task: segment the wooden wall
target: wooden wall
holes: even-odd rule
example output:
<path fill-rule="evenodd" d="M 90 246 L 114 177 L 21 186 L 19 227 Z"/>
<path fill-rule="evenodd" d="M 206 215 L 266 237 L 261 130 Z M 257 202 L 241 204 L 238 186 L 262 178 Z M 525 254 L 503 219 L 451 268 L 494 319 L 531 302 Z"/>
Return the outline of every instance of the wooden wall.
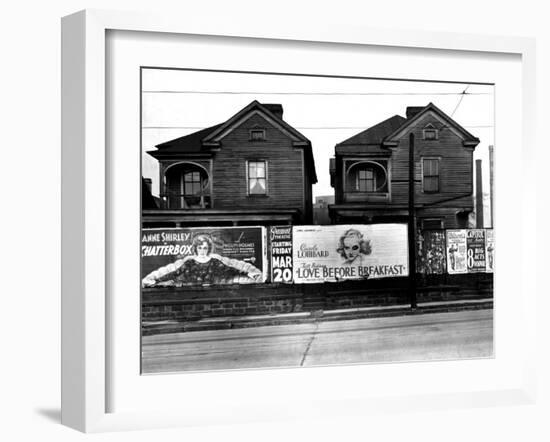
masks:
<path fill-rule="evenodd" d="M 463 147 L 461 138 L 448 127 L 444 127 L 435 117 L 428 114 L 417 122 L 413 131 L 415 140 L 415 199 L 417 204 L 429 204 L 438 203 L 462 195 L 473 193 L 473 149 Z M 391 163 L 391 198 L 392 204 L 402 205 L 408 203 L 408 179 L 409 131 L 400 141 L 398 146 L 393 153 Z M 424 193 L 422 186 L 422 157 L 440 157 L 439 165 L 440 169 L 439 192 L 435 193 Z M 438 130 L 438 140 L 423 140 L 423 129 L 429 122 Z M 464 204 L 468 207 L 472 206 L 472 199 L 454 200 L 450 206 L 459 207 Z"/>
<path fill-rule="evenodd" d="M 247 208 L 254 209 L 299 209 L 304 215 L 307 211 L 304 183 L 303 150 L 292 146 L 292 140 L 278 129 L 272 126 L 259 115 L 254 115 L 222 139 L 222 145 L 220 151 L 216 152 L 214 157 L 213 178 L 213 186 L 214 208 L 219 209 Z M 266 160 L 268 164 L 268 196 L 251 196 L 247 195 L 246 160 Z M 254 128 L 266 129 L 266 141 L 250 141 L 249 131 Z"/>
<path fill-rule="evenodd" d="M 415 207 L 425 207 L 418 215 L 425 217 L 442 217 L 445 221 L 445 228 L 466 227 L 461 219 L 456 218 L 457 209 L 473 210 L 473 149 L 462 146 L 462 138 L 450 128 L 429 112 L 417 122 L 412 130 L 415 137 Z M 387 208 L 407 207 L 408 203 L 409 131 L 400 139 L 399 146 L 388 151 L 392 153 L 389 162 L 390 176 L 390 201 L 385 204 Z M 439 158 L 439 193 L 424 193 L 422 179 L 422 157 Z M 335 182 L 336 204 L 345 204 L 342 174 L 342 166 L 345 156 L 336 155 L 335 165 L 336 169 Z M 423 130 L 428 124 L 432 124 L 434 128 L 438 129 L 438 138 L 434 140 L 423 140 Z M 368 203 L 362 208 L 368 210 Z M 349 157 L 359 157 L 356 153 Z M 383 203 L 377 202 L 378 206 Z"/>

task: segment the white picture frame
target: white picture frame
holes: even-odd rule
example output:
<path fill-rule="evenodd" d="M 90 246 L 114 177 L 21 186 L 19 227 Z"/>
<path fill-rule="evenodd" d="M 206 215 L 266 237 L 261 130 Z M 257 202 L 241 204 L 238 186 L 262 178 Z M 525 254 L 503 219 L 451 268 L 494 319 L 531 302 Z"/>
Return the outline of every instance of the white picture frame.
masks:
<path fill-rule="evenodd" d="M 525 345 L 511 376 L 504 375 L 500 386 L 486 389 L 479 385 L 450 393 L 434 387 L 421 394 L 417 392 L 400 395 L 394 392 L 374 398 L 360 392 L 351 396 L 333 391 L 286 405 L 281 399 L 268 406 L 252 391 L 234 403 L 232 413 L 222 411 L 226 402 L 176 409 L 143 406 L 139 411 L 109 411 L 109 392 L 115 387 L 108 374 L 114 357 L 108 339 L 112 317 L 108 295 L 110 289 L 109 268 L 114 258 L 108 246 L 112 239 L 109 225 L 112 220 L 109 180 L 109 157 L 106 151 L 107 86 L 106 77 L 106 33 L 112 31 L 161 33 L 165 35 L 216 36 L 224 38 L 267 39 L 274 43 L 283 41 L 286 49 L 295 42 L 333 44 L 344 49 L 347 45 L 385 48 L 420 49 L 471 53 L 478 57 L 489 54 L 521 57 L 521 144 L 522 172 L 530 171 L 535 159 L 534 125 L 535 101 L 535 45 L 532 39 L 409 31 L 397 32 L 340 26 L 296 27 L 291 23 L 286 25 L 250 21 L 246 23 L 224 23 L 195 20 L 183 22 L 177 17 L 135 13 L 89 10 L 65 17 L 62 22 L 62 287 L 62 424 L 86 432 L 196 425 L 206 425 L 210 422 L 240 423 L 266 420 L 367 414 L 374 412 L 396 412 L 409 409 L 434 409 L 533 403 L 536 389 L 534 340 L 535 326 L 536 285 L 534 279 L 526 278 L 524 267 L 520 272 L 517 308 L 522 314 L 518 319 Z M 519 189 L 522 227 L 518 229 L 521 244 L 520 261 L 525 268 L 529 255 L 536 256 L 534 242 L 521 241 L 528 220 L 535 219 L 536 195 L 525 188 Z M 209 374 L 209 380 L 215 383 L 229 377 L 236 382 L 242 381 L 247 372 Z M 303 374 L 290 370 L 279 370 L 286 379 L 307 383 Z M 332 367 L 320 372 L 325 376 L 335 376 L 342 367 Z M 261 385 L 266 374 L 254 372 L 251 382 Z M 369 370 L 399 371 L 405 363 L 399 367 L 385 366 Z M 476 370 L 473 361 L 465 361 L 461 367 Z M 345 373 L 356 375 L 363 367 L 352 367 Z M 411 364 L 411 372 L 417 373 L 420 367 Z M 499 335 L 498 315 L 495 335 Z M 425 364 L 424 369 L 435 369 Z"/>

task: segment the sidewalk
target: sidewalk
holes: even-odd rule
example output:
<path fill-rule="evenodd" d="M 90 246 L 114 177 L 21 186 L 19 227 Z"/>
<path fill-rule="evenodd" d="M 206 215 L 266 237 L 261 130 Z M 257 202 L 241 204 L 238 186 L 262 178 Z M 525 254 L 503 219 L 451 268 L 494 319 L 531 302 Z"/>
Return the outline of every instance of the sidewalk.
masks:
<path fill-rule="evenodd" d="M 277 325 L 303 323 L 310 323 L 322 321 L 333 321 L 376 317 L 399 316 L 432 313 L 452 312 L 470 310 L 493 309 L 493 297 L 483 299 L 447 301 L 418 303 L 417 308 L 413 309 L 407 304 L 378 307 L 371 307 L 331 310 L 320 310 L 280 314 L 245 316 L 238 316 L 207 318 L 196 321 L 159 321 L 142 323 L 142 332 L 144 336 L 157 334 L 189 332 L 194 331 L 228 329 Z"/>

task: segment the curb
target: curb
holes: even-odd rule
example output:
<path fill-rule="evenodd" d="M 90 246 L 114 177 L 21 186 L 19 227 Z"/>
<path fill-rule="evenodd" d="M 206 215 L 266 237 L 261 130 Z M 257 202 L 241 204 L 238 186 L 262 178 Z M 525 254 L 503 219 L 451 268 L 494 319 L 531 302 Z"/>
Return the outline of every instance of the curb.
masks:
<path fill-rule="evenodd" d="M 207 318 L 197 321 L 188 322 L 184 321 L 174 321 L 142 322 L 142 336 L 173 333 L 257 327 L 309 323 L 324 321 L 335 321 L 370 318 L 398 316 L 465 311 L 472 310 L 493 309 L 493 298 L 486 299 L 439 302 L 433 302 L 419 303 L 417 308 L 413 309 L 408 305 L 401 305 L 332 310 L 317 310 L 309 312 L 302 312 L 271 315 L 263 315 L 236 317 Z"/>

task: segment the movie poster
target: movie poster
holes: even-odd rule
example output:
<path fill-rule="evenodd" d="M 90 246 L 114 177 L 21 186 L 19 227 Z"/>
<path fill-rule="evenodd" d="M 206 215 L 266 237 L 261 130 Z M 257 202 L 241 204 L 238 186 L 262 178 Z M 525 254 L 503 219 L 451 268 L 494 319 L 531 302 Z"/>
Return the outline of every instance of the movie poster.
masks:
<path fill-rule="evenodd" d="M 493 229 L 485 229 L 485 242 L 486 264 L 486 272 L 490 273 L 494 273 L 494 233 Z"/>
<path fill-rule="evenodd" d="M 321 226 L 293 226 L 293 266 L 294 282 L 299 283 L 335 282 L 349 280 L 399 277 L 408 276 L 408 255 L 407 224 L 379 224 L 377 225 L 343 225 Z"/>
<path fill-rule="evenodd" d="M 271 281 L 274 283 L 292 283 L 293 279 L 293 256 L 292 252 L 293 248 L 292 239 L 292 226 L 272 226 L 270 229 L 270 241 L 271 263 Z"/>
<path fill-rule="evenodd" d="M 486 271 L 485 238 L 485 229 L 469 229 L 467 232 L 467 265 L 469 273 L 482 273 Z"/>
<path fill-rule="evenodd" d="M 264 227 L 203 227 L 199 228 L 142 229 L 141 248 L 142 282 L 143 287 L 183 286 L 189 285 L 245 284 L 250 283 L 265 282 L 267 274 L 266 244 L 266 233 Z"/>
<path fill-rule="evenodd" d="M 462 229 L 460 230 L 446 230 L 447 263 L 447 270 L 449 274 L 456 274 L 467 273 L 468 271 L 466 259 L 467 249 L 467 245 L 466 234 L 467 230 Z"/>
<path fill-rule="evenodd" d="M 419 273 L 428 274 L 444 274 L 446 271 L 446 252 L 445 248 L 446 244 L 445 239 L 445 232 L 442 230 L 425 230 L 418 234 L 418 247 L 419 261 L 417 266 Z"/>

